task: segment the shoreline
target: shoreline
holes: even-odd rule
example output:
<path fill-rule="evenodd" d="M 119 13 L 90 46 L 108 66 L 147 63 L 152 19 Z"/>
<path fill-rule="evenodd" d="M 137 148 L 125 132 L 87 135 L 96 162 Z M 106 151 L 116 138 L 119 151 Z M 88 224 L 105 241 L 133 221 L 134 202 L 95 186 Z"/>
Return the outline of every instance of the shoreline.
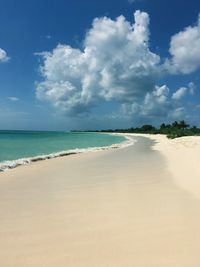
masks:
<path fill-rule="evenodd" d="M 57 158 L 78 154 L 90 152 L 95 152 L 113 149 L 117 149 L 125 147 L 133 144 L 134 143 L 133 139 L 129 138 L 128 136 L 122 135 L 125 139 L 124 141 L 120 143 L 116 143 L 109 146 L 96 147 L 82 148 L 78 148 L 69 150 L 65 150 L 48 154 L 40 155 L 32 157 L 22 158 L 18 158 L 20 159 L 6 161 L 0 162 L 0 173 L 13 169 L 17 167 L 30 164 L 35 162 L 47 160 Z M 114 135 L 119 135 L 116 133 L 107 133 L 105 134 Z"/>
<path fill-rule="evenodd" d="M 164 158 L 166 162 L 166 166 L 170 172 L 173 179 L 179 187 L 185 190 L 190 193 L 196 198 L 200 199 L 200 166 L 198 161 L 200 153 L 200 136 L 191 136 L 181 137 L 173 139 L 168 139 L 166 135 L 156 134 L 157 135 L 151 134 L 123 133 L 107 133 L 113 135 L 119 135 L 124 136 L 126 140 L 118 144 L 114 144 L 110 146 L 100 147 L 94 147 L 87 149 L 81 149 L 70 151 L 64 151 L 47 155 L 30 158 L 20 159 L 21 162 L 15 161 L 11 161 L 11 167 L 5 168 L 4 170 L 0 170 L 0 177 L 6 173 L 11 171 L 15 173 L 16 167 L 22 167 L 19 169 L 23 169 L 23 167 L 40 166 L 40 168 L 43 168 L 43 163 L 51 160 L 50 164 L 54 162 L 54 161 L 59 162 L 59 159 L 64 159 L 68 160 L 67 156 L 71 156 L 68 159 L 76 157 L 78 160 L 80 155 L 87 155 L 93 154 L 92 152 L 102 153 L 121 149 L 125 149 L 134 145 L 137 141 L 137 137 L 141 137 L 146 138 L 153 141 L 154 145 L 152 146 L 152 150 L 159 152 Z M 0 165 L 1 168 L 1 162 Z"/>
<path fill-rule="evenodd" d="M 200 199 L 200 167 L 199 163 L 200 149 L 200 136 L 186 136 L 173 139 L 168 139 L 165 135 L 136 134 L 132 136 L 143 136 L 151 139 L 156 142 L 156 143 L 153 149 L 159 152 L 163 155 L 166 160 L 167 166 L 172 175 L 174 180 L 177 184 L 179 186 L 185 190 L 190 193 L 196 198 Z"/>
<path fill-rule="evenodd" d="M 164 140 L 163 136 L 149 138 L 149 136 L 131 136 L 138 141 L 133 145 L 120 149 L 107 150 L 96 153 L 84 153 L 45 161 L 9 171 L 4 173 L 0 180 L 0 216 L 1 226 L 0 253 L 1 263 L 3 267 L 20 266 L 39 267 L 45 266 L 52 267 L 57 265 L 61 267 L 69 266 L 74 267 L 101 267 L 105 266 L 116 267 L 130 266 L 151 267 L 157 266 L 162 267 L 182 267 L 191 266 L 196 267 L 200 266 L 199 249 L 200 200 L 191 192 L 185 189 L 176 179 L 166 157 L 158 146 L 163 146 L 163 150 L 169 156 L 171 152 L 165 150 L 171 143 L 174 148 L 174 143 Z"/>
<path fill-rule="evenodd" d="M 11 161 L 3 163 L 4 164 L 0 163 L 0 175 L 2 175 L 8 171 L 15 171 L 16 167 L 30 166 L 35 163 L 40 164 L 42 169 L 42 163 L 47 161 L 51 159 L 52 160 L 64 158 L 64 159 L 68 156 L 90 154 L 93 152 L 104 152 L 121 149 L 134 145 L 135 142 L 138 142 L 133 138 L 142 137 L 147 138 L 155 142 L 154 146 L 151 148 L 156 151 L 157 151 L 163 155 L 166 161 L 167 166 L 172 175 L 174 180 L 177 184 L 179 186 L 185 190 L 193 194 L 195 197 L 200 198 L 200 167 L 198 164 L 198 158 L 200 154 L 200 136 L 191 136 L 181 137 L 173 139 L 168 139 L 166 135 L 156 134 L 121 133 L 120 133 L 106 133 L 112 135 L 120 135 L 127 139 L 120 143 L 109 146 L 99 147 L 93 147 L 85 149 L 79 149 L 64 151 L 59 152 L 46 155 L 41 155 L 31 158 L 27 158 Z M 1 169 L 3 164 L 3 170 Z"/>

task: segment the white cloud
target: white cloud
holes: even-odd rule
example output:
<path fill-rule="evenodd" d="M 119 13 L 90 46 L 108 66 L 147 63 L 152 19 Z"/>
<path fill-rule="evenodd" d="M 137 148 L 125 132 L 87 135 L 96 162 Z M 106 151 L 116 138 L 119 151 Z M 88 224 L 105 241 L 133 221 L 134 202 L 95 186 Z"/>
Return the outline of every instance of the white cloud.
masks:
<path fill-rule="evenodd" d="M 183 46 L 189 50 L 189 42 L 181 43 L 179 39 L 184 36 L 187 31 L 193 30 L 196 32 L 200 25 L 193 27 L 189 27 L 172 38 L 170 51 L 173 57 L 163 64 L 161 64 L 160 57 L 156 54 L 150 51 L 149 44 L 149 24 L 150 20 L 148 14 L 137 10 L 134 14 L 134 23 L 132 24 L 126 20 L 122 15 L 113 20 L 107 17 L 98 18 L 94 19 L 91 29 L 89 29 L 83 41 L 83 49 L 77 49 L 67 45 L 59 45 L 50 52 L 35 53 L 42 58 L 42 63 L 40 69 L 43 80 L 37 84 L 36 93 L 38 99 L 47 101 L 54 105 L 59 110 L 76 115 L 95 110 L 100 103 L 111 101 L 121 105 L 120 113 L 115 117 L 147 118 L 158 119 L 168 118 L 166 119 L 181 118 L 186 114 L 187 107 L 183 107 L 181 100 L 187 94 L 194 95 L 195 85 L 192 81 L 187 86 L 179 88 L 172 96 L 167 85 L 159 86 L 155 85 L 157 81 L 163 74 L 176 73 L 180 72 L 185 73 L 189 73 L 187 57 L 183 52 L 181 57 L 177 45 Z M 197 65 L 193 65 L 193 69 L 197 69 Z"/>
<path fill-rule="evenodd" d="M 9 56 L 8 58 L 6 51 L 0 48 L 0 62 L 5 62 L 9 60 Z"/>
<path fill-rule="evenodd" d="M 148 117 L 148 122 L 152 121 L 154 123 L 160 124 L 163 120 L 168 121 L 182 119 L 186 119 L 188 112 L 188 106 L 183 107 L 181 101 L 175 101 L 170 94 L 170 89 L 165 85 L 161 86 L 155 86 L 153 91 L 146 94 L 144 99 L 139 102 L 130 104 L 128 103 L 123 104 L 121 110 L 122 114 L 126 117 L 132 118 L 136 118 L 140 121 L 145 121 Z M 189 93 L 189 88 L 183 87 L 181 88 L 186 88 L 186 93 Z M 180 88 L 178 91 L 180 93 Z M 181 100 L 181 97 L 178 99 Z"/>
<path fill-rule="evenodd" d="M 169 88 L 165 85 L 161 86 L 155 86 L 154 90 L 151 92 L 147 92 L 144 98 L 139 102 L 130 104 L 128 103 L 122 105 L 122 111 L 123 113 L 129 115 L 127 116 L 132 116 L 136 115 L 142 117 L 148 116 L 149 117 L 160 117 L 167 116 L 170 108 L 171 104 L 169 96 Z"/>
<path fill-rule="evenodd" d="M 161 114 L 165 115 L 166 111 L 167 106 L 168 108 L 168 104 L 169 88 L 165 85 L 164 85 L 160 87 L 159 86 L 155 86 L 155 88 L 153 92 L 151 93 L 147 93 L 145 97 L 144 102 L 142 106 L 142 114 L 145 115 L 150 115 L 148 114 L 154 115 L 158 114 L 161 115 Z"/>
<path fill-rule="evenodd" d="M 179 73 L 188 74 L 196 70 L 200 67 L 200 15 L 197 23 L 194 27 L 190 26 L 181 31 L 173 36 L 172 36 L 170 45 L 170 49 L 169 51 L 172 57 L 172 59 L 166 63 L 167 66 L 171 73 Z"/>
<path fill-rule="evenodd" d="M 155 81 L 160 71 L 159 67 L 160 57 L 150 51 L 148 46 L 149 36 L 149 17 L 147 13 L 139 11 L 134 12 L 135 24 L 130 24 L 123 16 L 119 16 L 115 21 L 107 17 L 99 18 L 94 19 L 92 27 L 87 33 L 85 37 L 83 51 L 71 47 L 67 45 L 59 45 L 51 52 L 42 52 L 43 64 L 41 67 L 41 73 L 44 80 L 37 85 L 37 98 L 49 101 L 55 106 L 67 112 L 73 112 L 77 113 L 89 110 L 100 100 L 108 101 L 112 99 L 121 103 L 133 102 L 145 96 L 147 92 L 151 92 L 154 87 Z"/>
<path fill-rule="evenodd" d="M 188 88 L 184 87 L 179 88 L 174 94 L 173 92 L 172 99 L 175 100 L 179 100 L 185 96 L 188 90 Z"/>
<path fill-rule="evenodd" d="M 14 102 L 19 101 L 19 98 L 13 96 L 9 96 L 8 98 L 9 100 Z"/>
<path fill-rule="evenodd" d="M 177 91 L 172 94 L 172 99 L 178 101 L 182 99 L 182 98 L 188 94 L 193 95 L 195 91 L 195 87 L 196 87 L 194 83 L 192 82 L 190 82 L 187 87 L 182 87 L 177 90 Z"/>

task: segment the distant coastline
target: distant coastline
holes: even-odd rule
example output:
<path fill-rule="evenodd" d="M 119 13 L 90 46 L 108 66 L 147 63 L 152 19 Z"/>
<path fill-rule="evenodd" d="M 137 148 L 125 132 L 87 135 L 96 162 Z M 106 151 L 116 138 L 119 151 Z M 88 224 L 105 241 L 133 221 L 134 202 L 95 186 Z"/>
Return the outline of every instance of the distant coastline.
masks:
<path fill-rule="evenodd" d="M 178 122 L 176 121 L 172 122 L 174 123 L 168 124 L 162 123 L 159 128 L 156 128 L 156 127 L 149 124 L 146 124 L 140 127 L 133 127 L 126 129 L 112 129 L 98 130 L 92 131 L 94 130 L 88 130 L 88 132 L 100 132 L 105 133 L 103 132 L 110 133 L 132 133 L 151 134 L 161 134 L 165 135 L 169 138 L 172 139 L 185 136 L 200 136 L 200 128 L 193 126 L 192 127 L 183 120 Z"/>

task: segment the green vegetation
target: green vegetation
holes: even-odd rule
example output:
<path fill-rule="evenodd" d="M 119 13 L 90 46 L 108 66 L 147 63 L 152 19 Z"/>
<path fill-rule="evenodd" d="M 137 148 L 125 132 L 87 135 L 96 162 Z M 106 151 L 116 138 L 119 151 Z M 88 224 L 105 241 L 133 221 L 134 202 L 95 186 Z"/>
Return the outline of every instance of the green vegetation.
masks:
<path fill-rule="evenodd" d="M 183 120 L 179 122 L 176 121 L 170 124 L 168 124 L 162 123 L 159 128 L 157 128 L 151 125 L 144 125 L 141 127 L 132 128 L 126 129 L 117 129 L 113 130 L 109 129 L 105 130 L 97 131 L 94 132 L 109 132 L 114 133 L 112 132 L 125 133 L 136 133 L 155 134 L 163 134 L 167 135 L 167 137 L 172 139 L 175 138 L 183 136 L 189 136 L 200 135 L 200 128 L 198 128 L 195 126 L 191 127 Z"/>

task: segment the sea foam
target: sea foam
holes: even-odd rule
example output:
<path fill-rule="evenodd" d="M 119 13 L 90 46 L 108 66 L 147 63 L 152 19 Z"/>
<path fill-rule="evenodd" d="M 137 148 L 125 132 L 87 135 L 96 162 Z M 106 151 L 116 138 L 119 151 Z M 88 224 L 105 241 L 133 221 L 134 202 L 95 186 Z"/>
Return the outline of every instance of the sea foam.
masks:
<path fill-rule="evenodd" d="M 24 165 L 31 164 L 29 163 L 45 160 L 50 159 L 67 156 L 75 154 L 83 153 L 88 152 L 95 152 L 105 150 L 115 149 L 124 148 L 134 144 L 137 141 L 129 136 L 123 135 L 126 139 L 126 140 L 122 142 L 117 144 L 113 144 L 109 146 L 96 147 L 92 147 L 81 149 L 78 148 L 70 150 L 66 150 L 54 153 L 52 153 L 45 155 L 40 155 L 33 157 L 25 158 L 21 158 L 16 160 L 4 161 L 0 163 L 0 172 L 4 172 L 19 166 Z M 120 135 L 122 134 L 115 133 L 110 134 L 113 135 Z"/>

